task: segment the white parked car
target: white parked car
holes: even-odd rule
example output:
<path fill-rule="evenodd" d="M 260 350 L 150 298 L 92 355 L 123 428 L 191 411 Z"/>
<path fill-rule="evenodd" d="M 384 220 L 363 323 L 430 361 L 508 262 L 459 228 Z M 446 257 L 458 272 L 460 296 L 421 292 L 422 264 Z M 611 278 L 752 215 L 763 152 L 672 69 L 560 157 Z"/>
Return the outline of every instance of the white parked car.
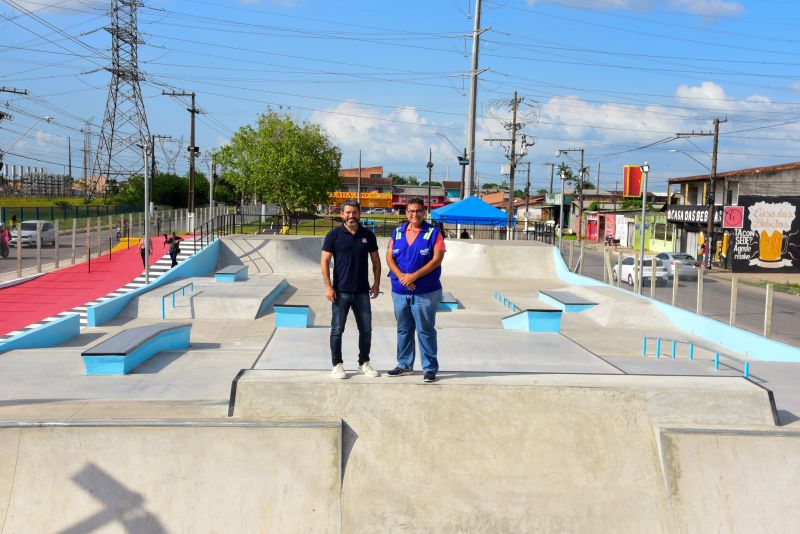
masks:
<path fill-rule="evenodd" d="M 669 277 L 668 272 L 662 261 L 652 256 L 644 256 L 644 265 L 642 274 L 644 287 L 650 285 L 652 270 L 652 262 L 656 261 L 656 285 L 667 285 Z M 621 276 L 618 271 L 619 265 L 614 265 L 612 274 L 615 282 L 618 278 L 632 286 L 634 285 L 634 256 L 628 256 L 623 259 L 621 267 Z"/>
<path fill-rule="evenodd" d="M 670 278 L 674 278 L 674 271 L 675 263 L 679 264 L 679 279 L 686 279 L 697 280 L 698 274 L 698 268 L 696 264 L 696 260 L 689 254 L 673 252 L 663 252 L 656 255 L 656 258 L 660 259 L 665 264 Z"/>
<path fill-rule="evenodd" d="M 30 220 L 21 222 L 19 228 L 11 231 L 9 246 L 17 246 L 17 230 L 21 228 L 21 236 L 20 241 L 22 246 L 28 245 L 32 246 L 36 246 L 36 237 L 37 223 L 41 223 L 41 236 L 42 246 L 54 246 L 56 241 L 55 228 L 54 223 L 47 221 Z"/>

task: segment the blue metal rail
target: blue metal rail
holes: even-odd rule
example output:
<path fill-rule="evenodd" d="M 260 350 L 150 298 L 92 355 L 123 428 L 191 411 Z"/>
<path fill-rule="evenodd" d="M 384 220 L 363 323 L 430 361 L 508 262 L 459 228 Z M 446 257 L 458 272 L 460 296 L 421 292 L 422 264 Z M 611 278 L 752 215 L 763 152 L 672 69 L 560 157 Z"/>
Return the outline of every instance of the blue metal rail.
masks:
<path fill-rule="evenodd" d="M 719 370 L 720 357 L 725 358 L 743 366 L 743 378 L 749 378 L 749 371 L 750 363 L 747 359 L 743 359 L 708 348 L 690 341 L 665 338 L 644 336 L 642 352 L 643 356 L 647 358 L 648 346 L 648 340 L 655 340 L 655 356 L 657 360 L 662 354 L 661 347 L 662 341 L 671 344 L 671 359 L 677 359 L 678 345 L 688 345 L 688 360 L 694 360 L 695 348 L 702 349 L 714 354 L 714 369 Z"/>
<path fill-rule="evenodd" d="M 193 293 L 193 281 L 178 288 L 173 291 L 162 296 L 161 307 L 161 316 L 163 321 L 165 318 L 165 299 L 170 296 L 172 297 L 172 308 L 175 309 L 175 294 L 179 291 L 181 291 L 181 295 L 185 297 L 185 288 L 189 287 L 191 292 Z"/>

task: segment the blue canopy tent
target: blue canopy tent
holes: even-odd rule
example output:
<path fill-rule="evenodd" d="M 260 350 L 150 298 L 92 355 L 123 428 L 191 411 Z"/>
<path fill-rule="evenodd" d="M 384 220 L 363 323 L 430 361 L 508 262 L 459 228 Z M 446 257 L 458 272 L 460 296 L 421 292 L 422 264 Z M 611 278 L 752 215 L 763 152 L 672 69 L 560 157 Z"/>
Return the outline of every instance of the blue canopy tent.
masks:
<path fill-rule="evenodd" d="M 451 224 L 494 226 L 506 226 L 508 219 L 507 213 L 490 205 L 477 197 L 472 196 L 460 201 L 434 210 L 430 213 L 434 221 Z M 513 224 L 516 225 L 516 217 L 513 217 Z"/>

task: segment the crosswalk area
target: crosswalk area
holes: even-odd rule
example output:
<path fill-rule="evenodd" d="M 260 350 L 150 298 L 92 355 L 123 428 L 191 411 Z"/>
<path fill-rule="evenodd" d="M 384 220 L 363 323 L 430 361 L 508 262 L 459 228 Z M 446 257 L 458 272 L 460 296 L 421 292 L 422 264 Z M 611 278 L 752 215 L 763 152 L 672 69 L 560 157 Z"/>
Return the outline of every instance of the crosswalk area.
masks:
<path fill-rule="evenodd" d="M 79 313 L 81 329 L 87 328 L 87 311 L 89 307 L 128 293 L 146 285 L 145 272 L 143 271 L 138 277 L 113 292 L 81 305 L 62 312 L 54 316 L 49 317 L 28 325 L 23 328 L 10 332 L 0 337 L 0 343 L 4 342 L 11 338 L 42 325 L 46 324 L 72 314 Z M 167 253 L 149 267 L 149 282 L 152 283 L 165 274 L 171 269 L 171 257 Z M 177 257 L 178 265 L 196 253 L 202 246 L 198 240 L 186 239 L 180 243 L 181 251 Z"/>

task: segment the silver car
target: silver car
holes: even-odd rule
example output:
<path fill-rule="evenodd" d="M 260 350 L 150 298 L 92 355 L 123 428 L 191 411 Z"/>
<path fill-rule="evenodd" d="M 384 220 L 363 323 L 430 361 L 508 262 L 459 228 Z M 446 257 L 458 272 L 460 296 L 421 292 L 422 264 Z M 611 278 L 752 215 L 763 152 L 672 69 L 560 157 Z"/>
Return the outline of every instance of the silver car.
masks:
<path fill-rule="evenodd" d="M 644 285 L 647 286 L 651 284 L 653 260 L 655 261 L 656 269 L 655 277 L 656 279 L 656 285 L 661 286 L 667 285 L 668 279 L 667 271 L 662 261 L 656 259 L 652 256 L 645 256 L 643 264 L 642 275 Z M 621 263 L 621 273 L 618 271 L 619 265 L 614 265 L 612 271 L 612 275 L 615 282 L 620 279 L 632 286 L 634 285 L 634 277 L 635 273 L 634 268 L 635 258 L 632 256 L 626 256 Z"/>
<path fill-rule="evenodd" d="M 672 279 L 674 276 L 674 270 L 675 266 L 679 266 L 679 280 L 684 279 L 697 280 L 698 274 L 698 269 L 695 258 L 688 254 L 676 252 L 662 252 L 655 256 L 660 259 L 667 269 L 669 278 Z"/>
<path fill-rule="evenodd" d="M 52 246 L 56 243 L 55 227 L 52 222 L 41 220 L 30 220 L 21 222 L 19 227 L 11 232 L 11 237 L 9 241 L 10 246 L 17 246 L 17 231 L 21 228 L 21 234 L 20 241 L 22 246 L 28 245 L 32 246 L 36 246 L 36 236 L 37 224 L 41 222 L 41 240 L 43 246 Z"/>

